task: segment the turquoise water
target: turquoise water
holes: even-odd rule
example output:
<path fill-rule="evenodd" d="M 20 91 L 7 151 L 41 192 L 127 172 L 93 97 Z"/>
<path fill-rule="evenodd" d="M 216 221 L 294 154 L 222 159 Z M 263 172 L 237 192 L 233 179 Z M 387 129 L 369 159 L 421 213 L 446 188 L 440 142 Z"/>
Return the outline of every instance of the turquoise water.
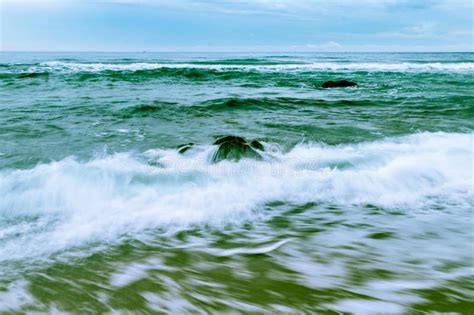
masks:
<path fill-rule="evenodd" d="M 471 313 L 474 309 L 473 187 L 474 177 L 474 53 L 330 54 L 29 53 L 0 53 L 0 312 L 63 312 L 78 313 L 131 312 L 194 313 L 208 312 L 289 313 L 335 311 L 359 313 L 445 311 Z M 264 145 L 261 161 L 251 160 L 211 162 L 217 137 L 235 135 L 258 140 Z M 320 89 L 322 82 L 340 79 L 356 81 L 358 88 Z M 177 153 L 179 144 L 196 144 L 183 154 Z"/>

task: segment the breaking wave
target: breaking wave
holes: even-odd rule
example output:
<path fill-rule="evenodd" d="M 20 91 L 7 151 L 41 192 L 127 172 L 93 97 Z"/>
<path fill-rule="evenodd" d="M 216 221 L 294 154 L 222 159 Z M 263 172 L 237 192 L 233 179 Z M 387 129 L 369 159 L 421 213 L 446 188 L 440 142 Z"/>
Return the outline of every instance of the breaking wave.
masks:
<path fill-rule="evenodd" d="M 182 76 L 192 78 L 197 78 L 209 75 L 221 76 L 233 78 L 232 74 L 252 73 L 256 74 L 269 73 L 334 72 L 351 72 L 355 71 L 376 72 L 468 72 L 474 71 L 474 62 L 438 62 L 426 63 L 404 62 L 399 63 L 365 62 L 285 62 L 252 60 L 248 62 L 224 61 L 209 61 L 180 63 L 154 62 L 106 63 L 86 63 L 67 61 L 49 61 L 27 65 L 5 65 L 0 73 L 0 78 L 27 78 L 46 77 L 49 73 L 68 74 L 81 74 L 86 79 L 95 75 L 107 75 L 111 76 L 133 74 L 144 76 L 150 75 L 157 76 Z"/>
<path fill-rule="evenodd" d="M 120 153 L 80 162 L 73 157 L 28 169 L 0 171 L 0 217 L 0 262 L 42 257 L 90 244 L 115 242 L 122 237 L 138 237 L 147 231 L 159 228 L 171 231 L 203 224 L 214 225 L 238 223 L 253 217 L 268 203 L 278 201 L 298 203 L 319 202 L 343 205 L 375 205 L 388 210 L 409 211 L 439 211 L 448 206 L 468 207 L 472 205 L 473 153 L 474 134 L 438 133 L 422 133 L 408 136 L 358 144 L 331 146 L 320 144 L 302 143 L 287 152 L 271 150 L 272 144 L 266 144 L 266 157 L 264 161 L 243 160 L 237 163 L 225 161 L 215 164 L 209 163 L 209 157 L 216 148 L 211 145 L 198 146 L 181 155 L 175 150 L 153 149 L 142 154 Z"/>
<path fill-rule="evenodd" d="M 69 62 L 52 61 L 39 64 L 41 68 L 51 71 L 62 71 L 66 70 L 80 72 L 94 72 L 110 70 L 113 71 L 130 71 L 147 70 L 167 68 L 176 69 L 199 69 L 222 70 L 243 70 L 266 71 L 282 71 L 301 70 L 299 71 L 321 70 L 325 71 L 330 70 L 339 71 L 343 70 L 356 71 L 437 71 L 470 71 L 474 70 L 474 63 L 470 62 L 450 63 L 410 63 L 406 62 L 402 63 L 340 63 L 326 62 L 295 64 L 235 64 L 229 63 L 211 64 L 207 63 L 203 64 L 195 63 L 133 63 L 125 64 L 103 63 L 77 63 Z"/>

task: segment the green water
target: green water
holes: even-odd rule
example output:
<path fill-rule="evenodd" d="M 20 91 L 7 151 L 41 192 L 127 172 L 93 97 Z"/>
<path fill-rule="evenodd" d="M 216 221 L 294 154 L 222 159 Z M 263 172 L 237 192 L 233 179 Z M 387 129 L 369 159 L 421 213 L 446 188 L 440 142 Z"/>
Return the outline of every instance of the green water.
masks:
<path fill-rule="evenodd" d="M 0 313 L 49 312 L 86 313 L 129 312 L 154 313 L 312 313 L 317 312 L 390 313 L 451 312 L 469 314 L 474 311 L 473 185 L 474 179 L 474 53 L 335 54 L 224 54 L 0 53 Z M 215 138 L 234 134 L 264 143 L 263 160 L 224 161 L 211 164 Z M 357 82 L 358 88 L 321 89 L 322 82 L 341 79 Z M 192 142 L 196 145 L 182 155 L 176 151 L 178 145 Z"/>

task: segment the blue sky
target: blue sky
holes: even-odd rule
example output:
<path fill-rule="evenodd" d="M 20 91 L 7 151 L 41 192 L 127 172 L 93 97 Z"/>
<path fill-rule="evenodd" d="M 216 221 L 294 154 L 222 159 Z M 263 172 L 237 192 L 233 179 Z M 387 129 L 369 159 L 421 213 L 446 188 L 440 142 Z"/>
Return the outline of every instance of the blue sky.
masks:
<path fill-rule="evenodd" d="M 2 51 L 265 51 L 306 51 L 310 52 L 343 51 L 473 51 L 473 0 L 244 0 L 49 0 L 0 0 L 0 47 Z"/>

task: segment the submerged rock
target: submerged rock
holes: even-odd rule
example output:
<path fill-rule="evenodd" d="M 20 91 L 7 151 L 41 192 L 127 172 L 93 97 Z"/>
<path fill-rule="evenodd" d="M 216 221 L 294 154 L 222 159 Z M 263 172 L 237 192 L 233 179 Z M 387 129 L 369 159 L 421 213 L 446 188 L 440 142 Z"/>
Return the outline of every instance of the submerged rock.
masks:
<path fill-rule="evenodd" d="M 194 146 L 194 143 L 189 143 L 187 144 L 179 145 L 177 148 L 178 152 L 182 154 L 186 152 L 188 150 Z"/>
<path fill-rule="evenodd" d="M 219 145 L 227 142 L 244 143 L 246 143 L 246 141 L 244 138 L 236 136 L 227 136 L 220 138 L 216 140 L 213 144 L 215 145 Z"/>
<path fill-rule="evenodd" d="M 337 81 L 329 81 L 325 82 L 320 86 L 323 88 L 330 88 L 347 87 L 351 87 L 358 86 L 358 84 L 357 83 L 345 80 L 341 80 Z"/>
<path fill-rule="evenodd" d="M 263 150 L 263 145 L 255 139 L 249 143 L 242 137 L 232 136 L 226 136 L 215 141 L 213 145 L 219 145 L 219 147 L 215 153 L 212 159 L 214 163 L 224 160 L 229 160 L 238 161 L 243 158 L 249 158 L 258 160 L 262 160 L 262 156 L 255 150 Z"/>
<path fill-rule="evenodd" d="M 257 140 L 253 140 L 250 142 L 250 146 L 255 149 L 262 151 L 264 150 L 264 148 L 262 144 L 258 141 Z"/>

